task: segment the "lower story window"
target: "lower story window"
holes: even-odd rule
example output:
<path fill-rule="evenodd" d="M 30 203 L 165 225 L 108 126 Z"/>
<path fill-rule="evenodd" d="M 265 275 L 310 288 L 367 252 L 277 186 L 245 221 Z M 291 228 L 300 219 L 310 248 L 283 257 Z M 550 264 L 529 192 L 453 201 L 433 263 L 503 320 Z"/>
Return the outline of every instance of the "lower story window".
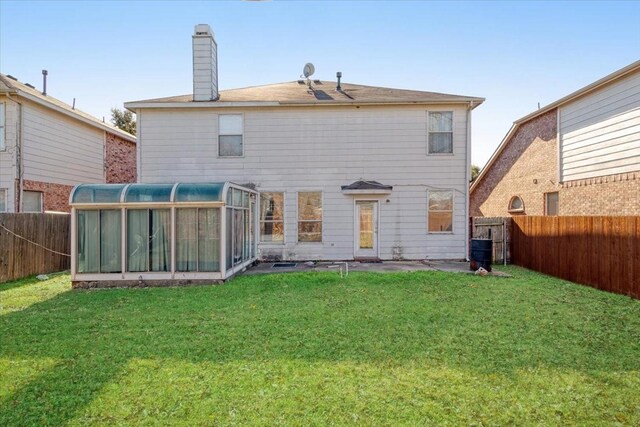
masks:
<path fill-rule="evenodd" d="M 0 189 L 0 212 L 6 212 L 7 208 L 6 193 L 6 189 Z"/>
<path fill-rule="evenodd" d="M 453 191 L 430 191 L 428 194 L 428 232 L 452 232 L 453 218 Z"/>
<path fill-rule="evenodd" d="M 298 192 L 298 242 L 322 242 L 322 192 Z"/>
<path fill-rule="evenodd" d="M 260 194 L 260 238 L 261 242 L 274 243 L 284 243 L 284 193 L 280 192 L 266 192 Z"/>
<path fill-rule="evenodd" d="M 169 209 L 132 209 L 127 211 L 127 271 L 134 272 L 142 272 L 151 271 L 166 272 L 171 270 L 171 246 L 170 242 L 171 226 L 171 217 Z"/>
<path fill-rule="evenodd" d="M 557 216 L 559 212 L 559 193 L 557 192 L 545 193 L 545 214 L 548 216 Z"/>
<path fill-rule="evenodd" d="M 121 210 L 79 210 L 76 217 L 77 223 L 77 273 L 118 273 L 122 271 L 121 262 Z"/>
<path fill-rule="evenodd" d="M 23 212 L 43 212 L 42 196 L 42 192 L 34 191 L 23 191 Z"/>
<path fill-rule="evenodd" d="M 220 208 L 182 208 L 176 210 L 176 270 L 182 272 L 213 272 L 220 271 Z"/>

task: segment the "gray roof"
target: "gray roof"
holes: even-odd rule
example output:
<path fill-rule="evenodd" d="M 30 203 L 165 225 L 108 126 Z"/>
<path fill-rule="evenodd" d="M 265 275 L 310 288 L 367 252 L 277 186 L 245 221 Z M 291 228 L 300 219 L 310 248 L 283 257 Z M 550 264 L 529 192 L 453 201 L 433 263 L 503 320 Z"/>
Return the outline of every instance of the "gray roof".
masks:
<path fill-rule="evenodd" d="M 49 95 L 43 95 L 40 91 L 12 78 L 0 73 L 0 94 L 15 94 L 21 96 L 25 96 L 46 107 L 57 109 L 65 114 L 90 124 L 134 142 L 136 141 L 136 137 L 124 131 L 89 114 L 71 106 Z"/>
<path fill-rule="evenodd" d="M 346 83 L 342 83 L 340 92 L 336 90 L 336 82 L 315 80 L 311 81 L 311 87 L 307 86 L 306 81 L 300 80 L 288 82 L 220 91 L 218 102 L 236 103 L 241 102 L 268 102 L 284 104 L 343 104 L 366 103 L 418 103 L 473 102 L 479 104 L 484 101 L 484 98 L 473 97 L 431 92 L 368 86 Z M 194 103 L 192 94 L 185 95 L 136 101 L 126 104 L 143 104 Z"/>

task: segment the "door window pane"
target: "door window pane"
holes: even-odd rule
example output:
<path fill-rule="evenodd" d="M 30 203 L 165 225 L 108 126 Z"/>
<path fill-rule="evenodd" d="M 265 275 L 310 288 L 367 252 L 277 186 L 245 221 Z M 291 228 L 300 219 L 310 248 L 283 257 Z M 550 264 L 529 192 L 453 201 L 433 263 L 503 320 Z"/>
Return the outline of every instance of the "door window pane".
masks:
<path fill-rule="evenodd" d="M 362 249 L 373 249 L 374 230 L 373 205 L 370 203 L 359 203 L 359 224 L 360 228 L 359 233 L 359 247 Z"/>

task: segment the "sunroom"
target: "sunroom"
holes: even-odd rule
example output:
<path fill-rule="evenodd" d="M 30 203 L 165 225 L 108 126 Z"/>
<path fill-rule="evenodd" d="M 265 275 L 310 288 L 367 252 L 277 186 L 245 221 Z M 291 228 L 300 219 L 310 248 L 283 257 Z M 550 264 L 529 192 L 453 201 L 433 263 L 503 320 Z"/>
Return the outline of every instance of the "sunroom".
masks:
<path fill-rule="evenodd" d="M 256 191 L 233 183 L 129 184 L 82 184 L 75 187 L 70 196 L 72 211 L 72 249 L 71 273 L 74 287 L 91 287 L 179 285 L 193 283 L 214 283 L 225 279 L 244 269 L 256 260 Z"/>

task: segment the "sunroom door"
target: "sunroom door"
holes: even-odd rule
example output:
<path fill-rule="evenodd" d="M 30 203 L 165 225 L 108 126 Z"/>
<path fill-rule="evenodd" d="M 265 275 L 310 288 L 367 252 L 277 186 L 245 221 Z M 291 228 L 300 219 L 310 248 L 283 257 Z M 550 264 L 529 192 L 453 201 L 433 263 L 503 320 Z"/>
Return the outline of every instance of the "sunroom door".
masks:
<path fill-rule="evenodd" d="M 355 241 L 355 258 L 378 258 L 378 202 L 374 201 L 356 201 L 355 210 L 355 233 L 354 237 Z"/>

